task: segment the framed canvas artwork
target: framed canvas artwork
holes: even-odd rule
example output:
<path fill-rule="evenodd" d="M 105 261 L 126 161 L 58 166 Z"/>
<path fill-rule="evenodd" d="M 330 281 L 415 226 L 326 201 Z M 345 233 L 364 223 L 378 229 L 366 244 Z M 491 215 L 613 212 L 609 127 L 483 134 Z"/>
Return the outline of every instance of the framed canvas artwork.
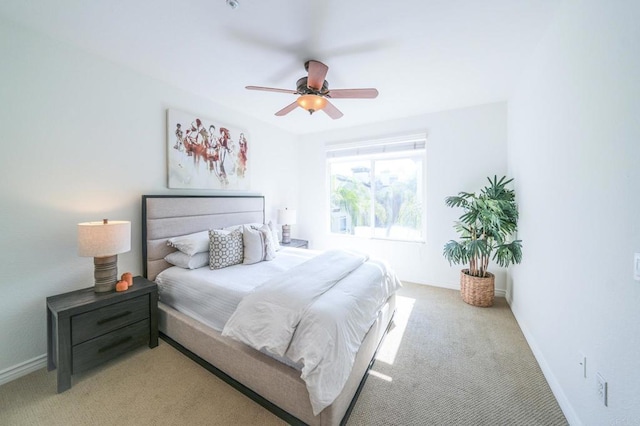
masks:
<path fill-rule="evenodd" d="M 168 188 L 182 189 L 248 190 L 250 171 L 248 157 L 248 150 L 249 140 L 248 133 L 244 130 L 223 124 L 209 118 L 174 110 L 167 110 Z"/>

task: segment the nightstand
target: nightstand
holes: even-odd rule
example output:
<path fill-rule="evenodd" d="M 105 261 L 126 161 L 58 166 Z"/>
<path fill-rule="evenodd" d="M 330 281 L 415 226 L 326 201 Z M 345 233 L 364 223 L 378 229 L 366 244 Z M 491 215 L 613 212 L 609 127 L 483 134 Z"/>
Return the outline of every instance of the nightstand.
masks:
<path fill-rule="evenodd" d="M 46 298 L 47 310 L 47 320 L 48 372 L 57 368 L 57 392 L 63 392 L 71 387 L 71 375 L 87 370 L 139 346 L 146 344 L 151 348 L 158 346 L 157 286 L 155 283 L 139 276 L 134 278 L 133 284 L 129 289 L 123 292 L 95 293 L 92 287 Z"/>
<path fill-rule="evenodd" d="M 308 249 L 308 240 L 295 239 L 291 239 L 290 243 L 286 244 L 281 242 L 280 243 L 282 247 L 290 247 Z"/>

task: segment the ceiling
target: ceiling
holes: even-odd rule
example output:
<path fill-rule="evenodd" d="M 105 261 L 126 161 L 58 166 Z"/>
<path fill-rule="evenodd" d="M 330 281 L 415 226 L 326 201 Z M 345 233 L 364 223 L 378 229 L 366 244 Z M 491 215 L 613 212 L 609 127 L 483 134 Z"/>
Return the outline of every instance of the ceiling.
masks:
<path fill-rule="evenodd" d="M 0 3 L 0 15 L 52 38 L 65 41 L 142 73 L 210 99 L 220 104 L 296 134 L 324 131 L 507 99 L 522 68 L 552 18 L 560 0 L 407 0 L 403 1 L 359 0 L 238 0 L 241 6 L 233 10 L 222 0 L 55 0 L 5 0 Z M 267 86 L 294 90 L 297 79 L 306 75 L 303 64 L 308 59 L 320 60 L 329 66 L 327 78 L 331 88 L 377 88 L 381 94 L 375 100 L 336 99 L 331 102 L 345 114 L 341 119 L 333 120 L 320 111 L 312 115 L 299 108 L 282 118 L 273 114 L 296 99 L 293 94 L 247 91 L 245 85 Z"/>

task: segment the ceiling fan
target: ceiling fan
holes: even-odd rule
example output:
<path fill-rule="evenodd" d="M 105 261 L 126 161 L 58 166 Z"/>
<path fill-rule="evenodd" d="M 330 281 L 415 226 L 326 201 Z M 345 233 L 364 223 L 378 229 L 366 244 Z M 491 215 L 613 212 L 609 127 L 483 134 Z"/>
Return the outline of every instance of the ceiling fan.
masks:
<path fill-rule="evenodd" d="M 319 61 L 311 60 L 304 63 L 305 69 L 308 73 L 307 77 L 300 78 L 296 83 L 297 89 L 293 90 L 254 86 L 246 86 L 246 89 L 253 90 L 287 93 L 296 95 L 300 95 L 297 100 L 274 114 L 277 116 L 283 116 L 289 113 L 299 106 L 307 111 L 311 114 L 319 110 L 323 110 L 327 115 L 333 119 L 340 119 L 344 114 L 336 108 L 328 99 L 348 98 L 355 99 L 369 99 L 378 97 L 378 91 L 374 88 L 350 89 L 334 89 L 330 90 L 328 83 L 325 79 L 329 67 Z"/>

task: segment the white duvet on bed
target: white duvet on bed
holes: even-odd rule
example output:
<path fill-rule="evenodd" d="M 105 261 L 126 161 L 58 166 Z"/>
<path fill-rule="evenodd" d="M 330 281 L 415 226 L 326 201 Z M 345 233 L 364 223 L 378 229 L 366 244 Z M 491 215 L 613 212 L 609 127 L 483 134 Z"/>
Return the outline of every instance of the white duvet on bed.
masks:
<path fill-rule="evenodd" d="M 231 337 L 259 350 L 265 349 L 270 353 L 283 357 L 291 342 L 296 328 L 313 303 L 339 281 L 361 266 L 369 258 L 361 254 L 334 250 L 319 255 L 293 268 L 285 273 L 281 273 L 257 287 L 242 299 L 236 310 L 224 326 L 222 335 Z"/>
<path fill-rule="evenodd" d="M 160 301 L 169 306 L 209 326 L 218 331 L 222 331 L 224 325 L 235 310 L 241 299 L 259 285 L 275 276 L 300 264 L 319 253 L 316 251 L 291 248 L 282 248 L 273 261 L 266 261 L 248 265 L 241 264 L 215 270 L 205 267 L 192 270 L 185 269 L 174 266 L 163 271 L 156 277 L 155 281 L 158 285 Z"/>
<path fill-rule="evenodd" d="M 377 317 L 378 312 L 390 295 L 399 288 L 400 283 L 384 262 L 373 260 L 366 261 L 368 257 L 349 252 L 331 251 L 317 256 L 266 282 L 244 297 L 223 329 L 223 336 L 232 337 L 259 350 L 266 350 L 302 365 L 301 377 L 305 382 L 314 414 L 318 414 L 333 402 L 340 393 L 350 374 L 356 354 L 365 335 Z"/>

